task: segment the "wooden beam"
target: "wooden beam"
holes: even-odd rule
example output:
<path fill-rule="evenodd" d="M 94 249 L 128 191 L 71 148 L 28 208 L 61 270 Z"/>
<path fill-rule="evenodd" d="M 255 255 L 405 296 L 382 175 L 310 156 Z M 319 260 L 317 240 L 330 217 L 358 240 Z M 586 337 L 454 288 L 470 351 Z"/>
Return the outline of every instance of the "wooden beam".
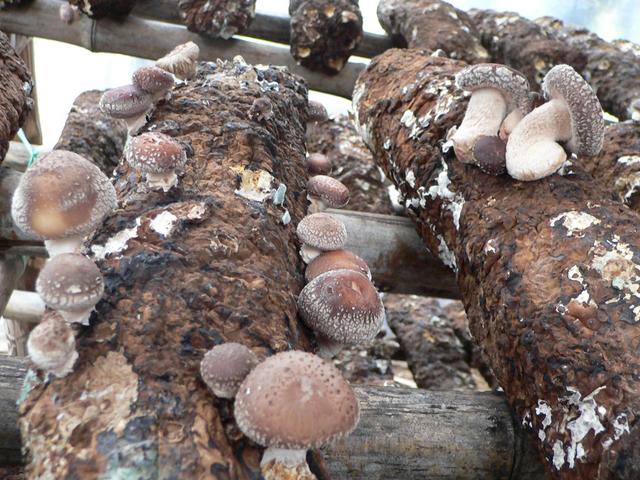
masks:
<path fill-rule="evenodd" d="M 240 54 L 249 64 L 269 64 L 287 66 L 292 72 L 304 77 L 311 89 L 350 98 L 357 75 L 364 69 L 365 64 L 352 61 L 345 66 L 341 73 L 335 76 L 330 76 L 308 70 L 297 65 L 291 56 L 288 47 L 272 44 L 258 43 L 239 38 L 230 40 L 210 39 L 188 31 L 184 26 L 160 22 L 131 15 L 123 19 L 113 19 L 105 18 L 98 21 L 83 16 L 69 25 L 59 21 L 59 8 L 64 2 L 57 0 L 39 0 L 17 8 L 0 11 L 0 30 L 55 40 L 83 47 L 93 52 L 111 52 L 151 59 L 158 59 L 179 44 L 192 41 L 200 46 L 200 59 L 212 61 L 218 58 L 230 59 Z"/>
<path fill-rule="evenodd" d="M 378 387 L 355 387 L 361 406 L 361 419 L 357 428 L 350 436 L 338 443 L 324 449 L 326 463 L 333 478 L 348 478 L 352 480 L 396 479 L 411 480 L 425 479 L 452 480 L 482 479 L 543 480 L 545 476 L 532 448 L 518 426 L 513 421 L 503 396 L 495 393 L 430 392 L 425 390 Z M 21 462 L 19 433 L 17 427 L 16 403 L 28 365 L 26 359 L 0 357 L 0 464 L 15 464 Z"/>

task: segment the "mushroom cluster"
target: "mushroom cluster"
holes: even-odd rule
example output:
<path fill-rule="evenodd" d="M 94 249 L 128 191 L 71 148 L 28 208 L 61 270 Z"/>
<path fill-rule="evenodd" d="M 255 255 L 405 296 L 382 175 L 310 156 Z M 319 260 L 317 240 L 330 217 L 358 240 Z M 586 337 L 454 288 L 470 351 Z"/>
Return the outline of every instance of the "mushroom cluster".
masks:
<path fill-rule="evenodd" d="M 602 147 L 604 132 L 604 122 L 602 108 L 595 94 L 587 82 L 570 65 L 557 65 L 548 72 L 543 80 L 542 89 L 547 102 L 534 108 L 535 94 L 529 91 L 529 84 L 523 74 L 506 66 L 497 64 L 477 64 L 465 68 L 456 74 L 456 83 L 459 88 L 470 91 L 471 96 L 463 121 L 450 137 L 457 158 L 464 163 L 474 163 L 485 173 L 499 175 L 507 171 L 511 177 L 523 181 L 537 180 L 553 174 L 561 167 L 567 158 L 567 151 L 579 155 L 592 156 L 597 155 Z"/>

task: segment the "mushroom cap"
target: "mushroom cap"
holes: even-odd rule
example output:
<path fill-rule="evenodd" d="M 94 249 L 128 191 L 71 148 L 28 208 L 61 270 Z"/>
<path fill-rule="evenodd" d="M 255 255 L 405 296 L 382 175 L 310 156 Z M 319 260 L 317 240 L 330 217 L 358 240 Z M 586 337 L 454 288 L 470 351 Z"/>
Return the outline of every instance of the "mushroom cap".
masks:
<path fill-rule="evenodd" d="M 131 137 L 125 147 L 125 157 L 130 164 L 135 168 L 140 170 L 145 173 L 161 173 L 170 172 L 183 167 L 186 163 L 187 159 L 186 153 L 182 145 L 171 137 L 165 134 L 158 132 L 147 132 L 135 137 Z"/>
<path fill-rule="evenodd" d="M 31 332 L 28 338 L 27 345 L 28 354 L 34 364 L 39 368 L 48 372 L 52 372 L 59 376 L 64 376 L 70 371 L 77 357 L 75 345 L 75 338 L 73 330 L 57 312 L 46 312 L 42 320 Z"/>
<path fill-rule="evenodd" d="M 145 92 L 153 94 L 165 92 L 173 87 L 174 81 L 173 75 L 165 70 L 154 66 L 150 66 L 148 67 L 143 67 L 135 71 L 132 77 L 133 84 Z"/>
<path fill-rule="evenodd" d="M 605 127 L 602 108 L 598 99 L 591 87 L 570 65 L 555 65 L 546 75 L 543 81 L 542 88 L 547 98 L 552 99 L 561 98 L 566 104 L 572 120 L 572 138 L 566 143 L 569 150 L 579 155 L 593 156 L 598 154 L 602 147 Z"/>
<path fill-rule="evenodd" d="M 74 253 L 64 253 L 56 256 L 48 260 L 38 277 L 36 283 L 36 290 L 44 302 L 50 307 L 57 310 L 72 311 L 82 311 L 95 306 L 101 298 L 104 292 L 104 282 L 101 272 L 93 262 L 82 254 Z"/>
<path fill-rule="evenodd" d="M 484 173 L 495 176 L 503 174 L 506 170 L 506 142 L 498 136 L 487 136 L 483 135 L 477 139 L 473 149 L 473 159 L 475 163 Z"/>
<path fill-rule="evenodd" d="M 131 118 L 142 114 L 148 110 L 152 105 L 152 98 L 150 94 L 144 91 L 135 85 L 127 85 L 125 86 L 117 87 L 106 91 L 102 96 L 99 104 L 102 111 L 114 118 Z"/>
<path fill-rule="evenodd" d="M 328 113 L 326 107 L 321 103 L 317 101 L 310 100 L 308 103 L 308 122 L 315 122 L 324 121 L 328 119 Z"/>
<path fill-rule="evenodd" d="M 25 233 L 40 239 L 60 239 L 75 236 L 83 236 L 93 231 L 101 224 L 105 217 L 117 207 L 116 192 L 109 179 L 92 163 L 76 153 L 63 150 L 55 150 L 40 157 L 23 175 L 13 197 L 12 206 L 12 216 L 15 223 Z"/>
<path fill-rule="evenodd" d="M 308 156 L 307 161 L 307 170 L 309 174 L 314 175 L 326 175 L 330 173 L 332 169 L 332 163 L 330 159 L 325 155 L 321 153 L 313 153 Z"/>
<path fill-rule="evenodd" d="M 183 79 L 187 79 L 192 77 L 196 74 L 197 61 L 200 51 L 198 45 L 190 41 L 177 46 L 170 52 L 163 57 L 156 61 L 156 66 L 164 70 L 173 74 L 177 77 Z"/>
<path fill-rule="evenodd" d="M 296 231 L 297 235 L 301 242 L 317 249 L 325 251 L 330 250 L 337 250 L 343 248 L 346 242 L 347 236 L 347 232 L 344 223 L 325 213 L 314 213 L 303 218 L 299 223 Z"/>
<path fill-rule="evenodd" d="M 307 266 L 305 272 L 306 281 L 309 282 L 320 275 L 329 271 L 341 269 L 346 269 L 358 272 L 370 279 L 371 276 L 369 268 L 365 261 L 353 253 L 347 250 L 336 250 L 326 252 L 314 258 Z"/>
<path fill-rule="evenodd" d="M 527 78 L 520 72 L 507 66 L 501 64 L 483 63 L 468 66 L 459 71 L 455 77 L 456 85 L 461 89 L 472 92 L 479 89 L 486 88 L 490 88 L 498 90 L 503 94 L 508 104 L 509 111 L 518 108 L 525 115 L 531 110 L 532 100 L 529 94 L 530 88 Z"/>
<path fill-rule="evenodd" d="M 200 364 L 200 373 L 202 378 L 209 388 L 218 396 L 218 392 L 230 392 L 223 398 L 232 398 L 237 391 L 240 385 L 249 373 L 258 363 L 258 359 L 254 353 L 247 347 L 241 344 L 229 342 L 214 347 L 205 354 Z"/>
<path fill-rule="evenodd" d="M 330 207 L 335 208 L 340 208 L 345 206 L 349 202 L 350 196 L 348 188 L 340 181 L 329 176 L 323 175 L 317 175 L 312 177 L 311 177 L 307 183 L 307 192 L 309 196 L 321 199 L 325 203 Z"/>
<path fill-rule="evenodd" d="M 307 284 L 301 292 L 298 299 L 298 311 L 305 324 L 321 335 L 333 341 L 343 344 L 358 344 L 367 342 L 374 338 L 381 327 L 385 314 L 384 307 L 375 287 L 366 276 L 353 270 L 342 269 L 329 271 L 320 275 Z"/>
<path fill-rule="evenodd" d="M 234 407 L 237 424 L 247 437 L 266 447 L 299 450 L 319 447 L 348 435 L 356 426 L 359 420 L 359 405 L 352 388 L 333 365 L 310 353 L 298 351 L 290 351 L 276 354 L 258 365 L 246 378 L 237 393 Z"/>

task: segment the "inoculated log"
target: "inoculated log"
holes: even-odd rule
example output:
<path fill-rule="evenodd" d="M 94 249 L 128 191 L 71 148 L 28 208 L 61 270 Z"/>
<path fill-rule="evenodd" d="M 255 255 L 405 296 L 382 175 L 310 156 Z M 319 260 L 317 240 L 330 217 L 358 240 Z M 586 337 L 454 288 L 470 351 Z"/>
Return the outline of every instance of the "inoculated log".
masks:
<path fill-rule="evenodd" d="M 479 63 L 488 61 L 489 55 L 481 43 L 479 34 L 470 18 L 464 11 L 457 9 L 450 4 L 440 0 L 381 0 L 378 6 L 378 19 L 385 30 L 395 41 L 398 46 L 413 48 L 422 48 L 434 51 L 439 49 L 444 51 L 449 57 L 463 60 L 470 63 Z"/>
<path fill-rule="evenodd" d="M 85 14 L 91 17 L 98 18 L 109 16 L 123 16 L 128 14 L 134 6 L 136 0 L 68 0 L 68 3 L 76 7 Z"/>
<path fill-rule="evenodd" d="M 290 50 L 292 55 L 298 63 L 313 71 L 318 71 L 333 75 L 339 73 L 343 68 L 361 40 L 363 35 L 363 19 L 357 0 L 290 0 L 289 12 L 291 16 L 290 33 Z"/>
<path fill-rule="evenodd" d="M 178 0 L 177 4 L 180 14 L 180 18 L 190 31 L 210 36 L 214 38 L 221 38 L 228 39 L 237 33 L 243 33 L 249 26 L 255 15 L 255 0 Z"/>
<path fill-rule="evenodd" d="M 586 63 L 580 72 L 586 78 L 597 93 L 599 99 L 605 110 L 621 119 L 631 119 L 633 115 L 640 116 L 640 98 L 640 58 L 632 51 L 624 51 L 615 45 L 604 40 L 586 28 L 566 25 L 562 21 L 548 17 L 544 17 L 535 21 L 548 36 L 563 42 L 573 51 L 581 52 L 586 58 Z"/>
<path fill-rule="evenodd" d="M 640 240 L 636 232 L 640 217 L 620 203 L 579 167 L 535 182 L 518 183 L 505 176 L 492 177 L 454 159 L 450 148 L 442 144 L 449 128 L 460 123 L 465 107 L 464 94 L 454 87 L 454 76 L 465 64 L 414 50 L 391 50 L 374 60 L 359 80 L 354 93 L 355 124 L 382 167 L 410 201 L 423 240 L 455 271 L 473 336 L 481 346 L 518 419 L 531 432 L 555 479 L 631 479 L 640 477 L 640 423 L 638 419 L 640 382 L 634 372 L 640 368 L 640 339 L 636 332 L 640 316 L 640 274 Z M 415 119 L 433 119 L 428 124 Z"/>
<path fill-rule="evenodd" d="M 105 277 L 106 293 L 89 328 L 84 329 L 77 340 L 79 359 L 71 375 L 48 383 L 32 376 L 20 407 L 22 435 L 30 455 L 29 474 L 34 477 L 71 478 L 112 478 L 124 474 L 145 478 L 197 478 L 207 476 L 246 479 L 257 475 L 260 450 L 242 436 L 233 423 L 230 402 L 215 400 L 198 377 L 199 362 L 208 348 L 225 341 L 237 341 L 250 347 L 261 357 L 292 348 L 309 349 L 310 345 L 296 319 L 296 294 L 303 285 L 302 264 L 297 252 L 295 225 L 305 214 L 304 129 L 307 102 L 306 88 L 300 79 L 278 68 L 255 68 L 239 61 L 200 64 L 197 78 L 172 90 L 172 99 L 159 105 L 148 124 L 185 144 L 189 158 L 177 187 L 166 193 L 143 188 L 136 173 L 123 162 L 116 169 L 115 182 L 120 207 L 97 232 L 88 246 Z M 256 123 L 247 114 L 258 97 L 270 101 L 275 115 L 268 122 Z M 284 205 L 273 205 L 270 194 L 281 184 L 288 186 Z"/>
<path fill-rule="evenodd" d="M 0 143 L 0 164 L 8 149 L 9 143 L 27 117 L 32 105 L 29 95 L 32 87 L 30 75 L 26 65 L 12 47 L 7 36 L 0 31 L 0 87 Z M 0 15 L 9 15 L 9 13 L 1 13 Z"/>

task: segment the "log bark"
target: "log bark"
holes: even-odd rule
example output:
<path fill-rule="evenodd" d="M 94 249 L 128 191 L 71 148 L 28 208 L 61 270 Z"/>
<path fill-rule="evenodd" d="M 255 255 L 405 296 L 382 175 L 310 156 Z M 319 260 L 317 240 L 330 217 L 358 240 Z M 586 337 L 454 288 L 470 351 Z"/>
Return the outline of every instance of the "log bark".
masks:
<path fill-rule="evenodd" d="M 30 452 L 29 474 L 34 477 L 73 478 L 113 477 L 126 474 L 142 478 L 196 478 L 210 475 L 219 478 L 255 478 L 261 451 L 242 437 L 233 422 L 230 402 L 215 400 L 197 375 L 200 360 L 207 348 L 227 340 L 245 343 L 261 357 L 292 348 L 309 349 L 311 345 L 296 319 L 296 294 L 304 283 L 295 241 L 295 224 L 304 216 L 304 121 L 307 103 L 306 88 L 299 78 L 276 68 L 257 69 L 244 63 L 201 63 L 197 79 L 174 88 L 171 100 L 158 105 L 148 125 L 183 142 L 190 154 L 178 187 L 165 194 L 141 188 L 135 172 L 121 162 L 114 178 L 120 206 L 91 239 L 91 250 L 105 278 L 106 292 L 91 327 L 84 329 L 77 340 L 80 357 L 71 376 L 49 382 L 34 377 L 20 406 L 21 424 L 25 446 Z M 255 98 L 267 98 L 272 104 L 275 118 L 261 125 L 248 119 L 247 114 Z M 266 180 L 288 186 L 285 205 L 274 205 L 258 187 Z M 117 249 L 103 247 L 116 236 L 127 233 L 128 241 Z M 293 221 L 283 224 L 284 207 Z"/>
<path fill-rule="evenodd" d="M 182 21 L 190 31 L 210 36 L 214 38 L 230 38 L 237 33 L 243 33 L 249 26 L 255 15 L 255 0 L 179 0 L 177 3 Z"/>
<path fill-rule="evenodd" d="M 9 143 L 25 120 L 32 106 L 32 102 L 29 96 L 32 87 L 31 78 L 27 67 L 11 45 L 9 39 L 4 33 L 0 32 L 0 84 L 2 88 L 0 92 L 0 164 L 4 158 L 8 149 Z M 1 13 L 6 16 L 9 13 Z"/>
<path fill-rule="evenodd" d="M 358 428 L 346 439 L 324 450 L 326 464 L 333 478 L 357 480 L 399 479 L 408 480 L 428 479 L 447 480 L 483 479 L 492 480 L 543 480 L 545 476 L 534 450 L 517 423 L 514 423 L 502 395 L 491 393 L 429 392 L 422 390 L 385 387 L 357 386 L 355 390 L 361 405 L 361 418 Z M 0 464 L 13 465 L 21 463 L 19 431 L 16 427 L 17 415 L 15 404 L 20 394 L 20 386 L 24 376 L 29 383 L 35 374 L 28 372 L 26 359 L 4 358 L 0 360 L 0 456 Z"/>
<path fill-rule="evenodd" d="M 471 63 L 480 63 L 488 61 L 489 54 L 480 42 L 480 35 L 467 13 L 454 7 L 449 3 L 438 0 L 381 0 L 378 6 L 378 18 L 383 28 L 395 41 L 396 45 L 403 47 L 427 49 L 433 51 L 440 49 L 451 58 L 459 59 Z"/>
<path fill-rule="evenodd" d="M 519 421 L 531 432 L 554 478 L 632 479 L 640 477 L 639 423 L 636 415 L 640 404 L 637 370 L 640 366 L 636 330 L 640 317 L 640 298 L 637 294 L 640 246 L 637 233 L 638 215 L 610 198 L 601 186 L 577 166 L 538 182 L 518 183 L 504 176 L 492 177 L 459 162 L 441 144 L 449 128 L 460 123 L 465 107 L 464 93 L 454 88 L 453 76 L 465 64 L 417 51 L 390 50 L 373 61 L 359 80 L 354 93 L 355 124 L 379 163 L 410 201 L 422 239 L 455 271 L 473 336 L 481 346 Z M 412 118 L 431 118 L 438 117 L 426 126 L 407 121 Z M 405 94 L 407 85 L 415 86 L 414 95 Z"/>
<path fill-rule="evenodd" d="M 363 19 L 357 0 L 290 0 L 289 11 L 291 16 L 290 31 L 290 50 L 292 55 L 298 63 L 311 70 L 334 75 L 340 72 L 363 37 Z"/>

